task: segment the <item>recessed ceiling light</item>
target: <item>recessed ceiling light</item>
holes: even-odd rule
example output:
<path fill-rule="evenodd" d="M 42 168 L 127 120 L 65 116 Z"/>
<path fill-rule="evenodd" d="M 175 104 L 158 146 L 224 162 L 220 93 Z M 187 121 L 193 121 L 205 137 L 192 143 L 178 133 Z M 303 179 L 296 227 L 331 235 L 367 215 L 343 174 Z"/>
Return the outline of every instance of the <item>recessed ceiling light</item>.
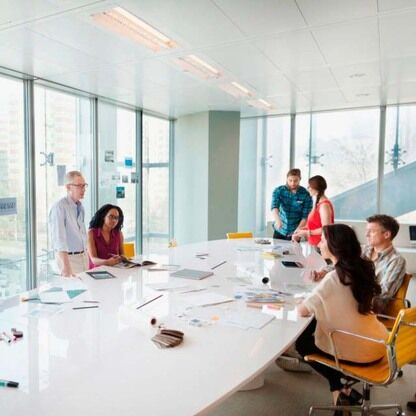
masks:
<path fill-rule="evenodd" d="M 127 37 L 141 44 L 154 51 L 158 51 L 162 49 L 168 49 L 176 47 L 177 45 L 174 41 L 153 27 L 121 7 L 116 7 L 106 11 L 92 15 L 92 18 L 101 25 L 111 30 Z"/>
<path fill-rule="evenodd" d="M 252 97 L 254 96 L 254 93 L 252 92 L 247 88 L 240 84 L 236 82 L 232 82 L 228 84 L 220 85 L 221 89 L 237 98 Z"/>
<path fill-rule="evenodd" d="M 355 95 L 357 96 L 355 97 L 366 97 L 370 96 L 370 93 L 360 93 Z"/>
<path fill-rule="evenodd" d="M 193 74 L 203 79 L 218 78 L 221 76 L 221 72 L 200 58 L 195 55 L 190 55 L 178 58 L 173 61 L 178 65 L 185 71 Z"/>
<path fill-rule="evenodd" d="M 253 100 L 248 100 L 247 103 L 251 106 L 262 109 L 269 110 L 273 109 L 273 105 L 265 100 L 263 99 L 257 99 Z"/>

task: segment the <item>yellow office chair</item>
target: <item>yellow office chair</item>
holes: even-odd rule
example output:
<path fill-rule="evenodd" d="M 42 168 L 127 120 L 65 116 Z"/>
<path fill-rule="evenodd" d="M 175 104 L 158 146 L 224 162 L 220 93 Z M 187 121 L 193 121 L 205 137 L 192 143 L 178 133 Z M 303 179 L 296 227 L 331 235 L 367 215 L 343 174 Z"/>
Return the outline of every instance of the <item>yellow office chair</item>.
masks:
<path fill-rule="evenodd" d="M 135 256 L 135 243 L 133 242 L 124 242 L 123 245 L 124 256 L 128 257 L 126 258 L 131 258 Z"/>
<path fill-rule="evenodd" d="M 231 239 L 248 238 L 253 238 L 253 233 L 251 232 L 233 232 L 231 233 L 226 233 L 227 239 Z"/>
<path fill-rule="evenodd" d="M 403 281 L 394 298 L 390 299 L 385 308 L 382 315 L 379 315 L 379 318 L 388 329 L 391 330 L 393 326 L 394 322 L 391 318 L 396 318 L 401 309 L 410 307 L 410 302 L 406 298 L 406 296 L 409 284 L 413 274 L 406 273 L 403 279 Z"/>
<path fill-rule="evenodd" d="M 321 354 L 313 354 L 305 357 L 305 361 L 315 361 L 340 371 L 347 377 L 363 382 L 363 401 L 362 405 L 341 406 L 310 406 L 309 416 L 313 414 L 315 410 L 321 410 L 330 411 L 339 410 L 361 412 L 361 415 L 369 415 L 378 410 L 397 409 L 396 415 L 399 416 L 405 415 L 402 410 L 400 404 L 389 404 L 379 405 L 371 404 L 370 397 L 370 386 L 377 385 L 385 386 L 390 384 L 396 379 L 399 372 L 403 366 L 416 360 L 416 308 L 410 308 L 406 309 L 402 309 L 397 316 L 387 341 L 373 340 L 375 342 L 385 344 L 386 351 L 384 357 L 375 363 L 365 364 L 355 364 L 340 362 L 337 357 L 332 358 Z M 337 332 L 355 337 L 369 339 L 346 331 L 334 330 L 330 334 L 334 351 L 336 351 L 333 339 L 333 334 Z"/>

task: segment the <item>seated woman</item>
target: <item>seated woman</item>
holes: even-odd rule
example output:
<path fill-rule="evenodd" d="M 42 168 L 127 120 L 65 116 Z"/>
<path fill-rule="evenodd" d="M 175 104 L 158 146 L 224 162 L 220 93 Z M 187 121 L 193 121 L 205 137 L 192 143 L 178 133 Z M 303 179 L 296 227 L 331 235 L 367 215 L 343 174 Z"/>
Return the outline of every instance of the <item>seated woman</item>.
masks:
<path fill-rule="evenodd" d="M 87 240 L 87 244 L 89 257 L 89 269 L 102 265 L 112 266 L 122 261 L 124 252 L 123 247 L 124 238 L 121 229 L 123 225 L 124 218 L 123 213 L 120 207 L 109 204 L 105 204 L 94 215 L 90 222 Z"/>
<path fill-rule="evenodd" d="M 332 261 L 335 269 L 327 274 L 314 289 L 312 293 L 297 307 L 301 316 L 308 316 L 314 314 L 315 318 L 296 341 L 296 349 L 303 356 L 315 353 L 323 353 L 335 355 L 330 341 L 330 332 L 335 329 L 342 330 L 373 338 L 385 340 L 388 335 L 387 330 L 372 311 L 372 299 L 382 291 L 377 282 L 373 263 L 361 257 L 361 248 L 355 233 L 349 226 L 342 224 L 324 225 L 320 248 L 323 257 Z M 384 354 L 385 350 L 384 345 L 339 333 L 333 336 L 336 347 L 338 359 L 359 363 L 367 363 L 379 360 Z M 357 403 L 359 393 L 352 389 L 345 389 L 341 383 L 342 373 L 319 363 L 311 362 L 311 366 L 328 380 L 334 403 L 353 404 Z"/>
<path fill-rule="evenodd" d="M 314 200 L 314 205 L 308 216 L 306 226 L 295 233 L 292 237 L 293 240 L 299 241 L 301 237 L 307 238 L 310 245 L 317 247 L 321 239 L 322 229 L 323 225 L 334 224 L 334 208 L 330 200 L 326 197 L 325 192 L 327 188 L 326 180 L 321 175 L 317 175 L 310 178 L 308 182 L 309 183 L 308 190 L 311 196 Z"/>

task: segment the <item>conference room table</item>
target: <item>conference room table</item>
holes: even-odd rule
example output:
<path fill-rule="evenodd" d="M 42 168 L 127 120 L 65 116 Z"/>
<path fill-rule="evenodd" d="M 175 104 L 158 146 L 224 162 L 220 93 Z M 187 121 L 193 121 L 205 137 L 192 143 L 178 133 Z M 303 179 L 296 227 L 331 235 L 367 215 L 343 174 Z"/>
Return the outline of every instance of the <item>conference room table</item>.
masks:
<path fill-rule="evenodd" d="M 207 307 L 189 308 L 189 297 L 205 293 L 212 293 L 237 298 L 236 294 L 251 287 L 276 289 L 294 294 L 305 289 L 309 291 L 314 284 L 306 282 L 301 269 L 284 267 L 281 263 L 282 258 L 265 258 L 263 251 L 270 250 L 270 246 L 256 244 L 253 239 L 219 240 L 180 246 L 146 257 L 160 264 L 151 268 L 120 269 L 112 267 L 100 267 L 95 270 L 107 270 L 117 278 L 96 280 L 84 272 L 77 278 L 59 279 L 50 283 L 51 287 L 61 284 L 74 290 L 85 288 L 72 302 L 61 305 L 46 305 L 35 301 L 23 302 L 17 297 L 0 302 L 0 333 L 15 328 L 24 332 L 23 339 L 12 342 L 0 341 L 0 378 L 19 382 L 19 388 L 0 388 L 0 415 L 9 415 L 69 416 L 78 415 L 185 415 L 208 414 L 213 407 L 261 375 L 270 364 L 289 347 L 305 328 L 311 319 L 297 316 L 294 297 L 288 297 L 288 303 L 281 310 L 276 310 L 274 319 L 261 329 L 224 325 L 221 319 L 229 313 L 250 311 L 261 314 L 262 310 L 247 307 L 244 299 Z M 184 342 L 175 348 L 160 349 L 151 340 L 160 325 L 184 332 Z M 198 281 L 170 277 L 171 271 L 177 267 L 212 271 L 214 275 Z M 195 326 L 194 311 L 202 309 L 211 317 Z M 147 285 L 159 283 L 163 286 L 167 282 L 178 287 L 163 291 L 158 291 Z M 274 239 L 274 244 L 290 249 L 290 243 Z M 162 294 L 162 296 L 140 309 L 135 307 Z M 296 260 L 297 256 L 292 253 L 284 256 L 284 260 Z M 149 317 L 157 318 L 157 325 L 151 326 Z M 264 276 L 271 278 L 267 285 L 261 282 Z M 73 309 L 84 306 L 99 306 L 95 308 Z M 149 271 L 153 268 L 170 270 Z"/>

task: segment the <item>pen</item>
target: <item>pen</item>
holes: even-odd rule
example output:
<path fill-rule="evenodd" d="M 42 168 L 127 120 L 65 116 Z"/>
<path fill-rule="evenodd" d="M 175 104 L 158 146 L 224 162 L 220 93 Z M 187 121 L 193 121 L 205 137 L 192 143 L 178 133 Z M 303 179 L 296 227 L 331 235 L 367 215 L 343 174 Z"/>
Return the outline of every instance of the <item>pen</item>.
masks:
<path fill-rule="evenodd" d="M 94 306 L 86 306 L 74 307 L 71 309 L 75 310 L 84 309 L 97 308 L 100 306 L 96 305 L 92 305 Z"/>
<path fill-rule="evenodd" d="M 82 302 L 87 303 L 99 303 L 99 301 L 91 300 L 85 300 Z"/>
<path fill-rule="evenodd" d="M 184 294 L 186 293 L 197 292 L 207 290 L 207 288 L 202 288 L 198 289 L 194 289 L 182 292 L 178 293 L 180 294 Z"/>
<path fill-rule="evenodd" d="M 135 308 L 138 309 L 139 309 L 148 304 L 158 299 L 164 295 L 162 294 L 142 304 Z"/>
<path fill-rule="evenodd" d="M 220 263 L 212 267 L 211 266 L 211 270 L 213 270 L 218 267 L 228 262 L 226 261 L 224 261 Z"/>
<path fill-rule="evenodd" d="M 0 387 L 8 387 L 17 388 L 19 385 L 19 383 L 17 382 L 6 380 L 0 379 Z"/>

